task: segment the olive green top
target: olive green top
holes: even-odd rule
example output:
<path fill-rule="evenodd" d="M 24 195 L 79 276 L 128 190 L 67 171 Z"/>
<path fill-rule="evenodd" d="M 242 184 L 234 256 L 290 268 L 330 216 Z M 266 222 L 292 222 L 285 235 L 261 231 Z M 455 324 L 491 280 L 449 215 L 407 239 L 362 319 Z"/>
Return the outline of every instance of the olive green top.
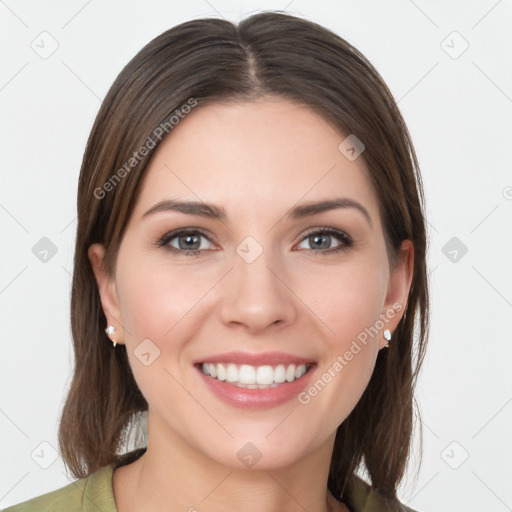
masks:
<path fill-rule="evenodd" d="M 118 512 L 114 499 L 112 477 L 115 468 L 124 465 L 117 462 L 103 467 L 89 476 L 71 483 L 66 486 L 5 509 L 0 512 Z M 346 489 L 343 501 L 352 512 L 416 512 L 397 501 L 387 499 L 372 490 L 366 482 L 356 477 Z"/>

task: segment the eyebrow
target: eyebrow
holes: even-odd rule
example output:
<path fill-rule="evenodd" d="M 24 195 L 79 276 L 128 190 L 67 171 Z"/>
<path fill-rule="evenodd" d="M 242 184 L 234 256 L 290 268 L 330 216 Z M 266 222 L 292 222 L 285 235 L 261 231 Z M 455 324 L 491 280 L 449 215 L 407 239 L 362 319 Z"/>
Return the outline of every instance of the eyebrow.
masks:
<path fill-rule="evenodd" d="M 220 220 L 224 220 L 228 217 L 224 208 L 213 204 L 204 202 L 176 200 L 168 199 L 160 202 L 156 204 L 143 214 L 142 219 L 157 212 L 171 211 L 175 211 L 190 215 L 195 215 Z M 362 213 L 370 226 L 372 226 L 372 220 L 368 211 L 361 203 L 349 198 L 334 198 L 326 200 L 314 202 L 310 202 L 296 206 L 287 212 L 284 218 L 295 219 L 299 219 L 318 214 L 335 209 L 342 208 L 353 208 Z"/>

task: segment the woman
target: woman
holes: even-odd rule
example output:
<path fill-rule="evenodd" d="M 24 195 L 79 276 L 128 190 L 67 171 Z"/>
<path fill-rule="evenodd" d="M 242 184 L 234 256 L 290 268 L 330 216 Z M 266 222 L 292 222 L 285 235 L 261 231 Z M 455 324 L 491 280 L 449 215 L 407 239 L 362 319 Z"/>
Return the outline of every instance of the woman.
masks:
<path fill-rule="evenodd" d="M 75 353 L 74 376 L 61 419 L 59 437 L 62 459 L 80 481 L 13 507 L 8 511 L 107 510 L 126 512 L 175 510 L 344 511 L 408 510 L 395 495 L 407 461 L 413 426 L 413 390 L 425 349 L 428 326 L 428 298 L 423 190 L 415 154 L 406 126 L 386 85 L 365 57 L 337 35 L 309 21 L 284 14 L 267 12 L 251 16 L 236 25 L 218 18 L 186 22 L 156 37 L 129 62 L 108 92 L 93 127 L 84 156 L 78 188 L 78 219 L 71 316 Z M 139 412 L 147 413 L 148 446 L 122 453 Z M 369 484 L 355 474 L 365 470 Z"/>

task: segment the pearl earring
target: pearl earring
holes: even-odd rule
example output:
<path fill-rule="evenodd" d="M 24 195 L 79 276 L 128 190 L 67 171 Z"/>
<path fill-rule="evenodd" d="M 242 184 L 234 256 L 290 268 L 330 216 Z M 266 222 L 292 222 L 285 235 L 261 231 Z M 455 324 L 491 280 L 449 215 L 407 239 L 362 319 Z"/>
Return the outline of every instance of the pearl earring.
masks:
<path fill-rule="evenodd" d="M 389 329 L 385 329 L 383 333 L 384 337 L 387 341 L 387 342 L 385 346 L 387 349 L 389 346 L 389 342 L 391 339 L 391 334 Z"/>
<path fill-rule="evenodd" d="M 114 326 L 110 325 L 109 324 L 105 330 L 105 332 L 112 342 L 114 347 L 116 346 L 115 336 L 116 330 Z"/>

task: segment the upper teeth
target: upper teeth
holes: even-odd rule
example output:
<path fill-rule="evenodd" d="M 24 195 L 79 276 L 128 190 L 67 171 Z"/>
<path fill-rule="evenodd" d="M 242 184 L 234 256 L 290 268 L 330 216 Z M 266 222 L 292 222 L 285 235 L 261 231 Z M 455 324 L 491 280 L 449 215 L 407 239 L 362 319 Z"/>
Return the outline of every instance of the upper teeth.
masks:
<path fill-rule="evenodd" d="M 280 364 L 274 367 L 269 365 L 261 366 L 241 365 L 221 363 L 216 364 L 208 363 L 202 363 L 202 370 L 204 374 L 221 381 L 226 381 L 242 387 L 256 388 L 271 387 L 286 381 L 292 382 L 305 374 L 309 366 L 305 364 L 296 365 L 294 364 L 286 365 Z"/>

